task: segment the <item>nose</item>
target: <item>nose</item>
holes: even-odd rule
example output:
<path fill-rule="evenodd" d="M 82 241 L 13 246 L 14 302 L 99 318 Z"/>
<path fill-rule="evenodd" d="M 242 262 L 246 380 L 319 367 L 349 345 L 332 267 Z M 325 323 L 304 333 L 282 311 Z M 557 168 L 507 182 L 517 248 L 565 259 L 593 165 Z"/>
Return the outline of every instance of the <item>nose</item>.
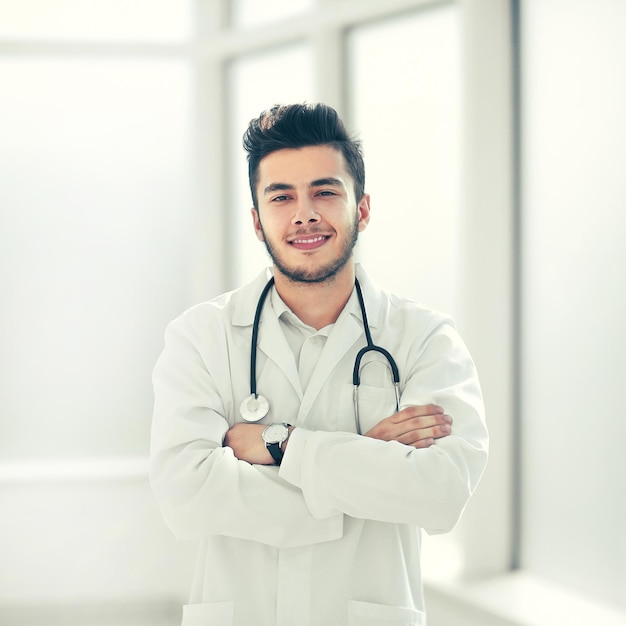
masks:
<path fill-rule="evenodd" d="M 316 210 L 312 201 L 308 198 L 305 198 L 298 201 L 295 208 L 295 211 L 292 218 L 292 224 L 299 225 L 315 223 L 320 221 L 320 217 Z"/>

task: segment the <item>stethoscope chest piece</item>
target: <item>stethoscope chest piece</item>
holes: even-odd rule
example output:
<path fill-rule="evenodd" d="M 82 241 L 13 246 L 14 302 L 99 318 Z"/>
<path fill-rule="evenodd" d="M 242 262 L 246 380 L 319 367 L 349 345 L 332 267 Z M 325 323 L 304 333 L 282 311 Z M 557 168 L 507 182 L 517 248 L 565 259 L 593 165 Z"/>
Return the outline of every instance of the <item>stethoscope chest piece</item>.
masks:
<path fill-rule="evenodd" d="M 266 398 L 259 394 L 252 393 L 244 399 L 240 406 L 240 414 L 245 421 L 252 422 L 256 422 L 261 420 L 268 414 L 269 408 L 269 404 Z"/>
<path fill-rule="evenodd" d="M 269 403 L 267 399 L 256 392 L 256 355 L 260 320 L 262 308 L 269 291 L 274 283 L 274 278 L 272 277 L 265 286 L 259 298 L 255 314 L 252 330 L 250 364 L 250 395 L 243 400 L 240 406 L 240 414 L 243 419 L 248 422 L 256 422 L 261 420 L 269 413 Z"/>

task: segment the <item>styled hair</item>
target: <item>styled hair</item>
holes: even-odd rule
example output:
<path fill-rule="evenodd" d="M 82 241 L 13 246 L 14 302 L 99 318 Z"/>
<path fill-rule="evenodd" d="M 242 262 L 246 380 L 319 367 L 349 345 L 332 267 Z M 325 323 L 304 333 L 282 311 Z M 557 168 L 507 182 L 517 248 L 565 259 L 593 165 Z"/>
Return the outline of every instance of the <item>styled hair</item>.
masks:
<path fill-rule="evenodd" d="M 332 146 L 343 154 L 348 170 L 354 182 L 354 190 L 357 204 L 364 194 L 365 182 L 364 164 L 360 141 L 350 136 L 336 111 L 330 106 L 319 103 L 313 104 L 276 105 L 265 111 L 257 118 L 251 120 L 243 138 L 243 147 L 247 153 L 249 181 L 254 207 L 258 210 L 258 200 L 256 191 L 260 161 L 270 153 L 283 149 L 294 149 L 311 146 L 326 145 Z"/>

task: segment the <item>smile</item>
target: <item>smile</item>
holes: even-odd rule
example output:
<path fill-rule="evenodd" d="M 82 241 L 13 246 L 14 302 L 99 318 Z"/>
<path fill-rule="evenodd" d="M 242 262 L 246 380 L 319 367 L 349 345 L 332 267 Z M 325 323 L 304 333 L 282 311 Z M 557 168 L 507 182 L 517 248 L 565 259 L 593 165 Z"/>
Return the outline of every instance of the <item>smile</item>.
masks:
<path fill-rule="evenodd" d="M 293 244 L 311 244 L 320 242 L 325 240 L 328 238 L 325 236 L 317 236 L 317 237 L 302 239 L 296 239 L 291 242 Z"/>
<path fill-rule="evenodd" d="M 330 237 L 329 235 L 315 235 L 313 236 L 303 237 L 299 237 L 294 239 L 289 242 L 291 245 L 297 249 L 305 251 L 311 251 L 316 249 L 324 245 Z"/>

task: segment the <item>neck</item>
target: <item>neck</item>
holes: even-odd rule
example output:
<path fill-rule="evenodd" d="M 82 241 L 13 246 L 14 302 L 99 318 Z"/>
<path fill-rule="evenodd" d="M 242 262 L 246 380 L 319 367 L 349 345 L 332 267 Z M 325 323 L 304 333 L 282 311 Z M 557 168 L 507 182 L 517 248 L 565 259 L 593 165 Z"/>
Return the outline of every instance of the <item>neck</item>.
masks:
<path fill-rule="evenodd" d="M 302 322 L 318 330 L 336 321 L 351 295 L 354 287 L 355 279 L 355 271 L 354 264 L 347 264 L 338 274 L 327 280 L 319 283 L 311 283 L 297 282 L 288 278 L 275 269 L 275 286 L 279 294 L 288 307 L 293 311 Z"/>

